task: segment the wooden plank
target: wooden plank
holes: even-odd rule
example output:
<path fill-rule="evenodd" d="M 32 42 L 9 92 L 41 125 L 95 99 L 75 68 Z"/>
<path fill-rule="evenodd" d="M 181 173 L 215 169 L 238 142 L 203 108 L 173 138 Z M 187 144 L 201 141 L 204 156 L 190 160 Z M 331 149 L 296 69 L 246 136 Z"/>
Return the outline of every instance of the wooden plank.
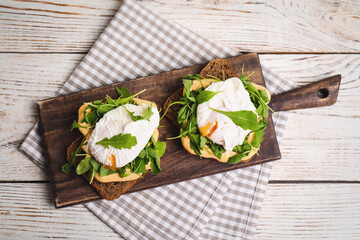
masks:
<path fill-rule="evenodd" d="M 298 55 L 277 55 L 267 54 L 260 57 L 261 62 L 281 75 L 295 81 L 301 86 L 324 77 L 341 73 L 343 77 L 337 102 L 334 106 L 314 109 L 307 109 L 291 112 L 284 138 L 281 142 L 282 160 L 278 161 L 272 171 L 271 180 L 333 180 L 360 181 L 360 162 L 353 160 L 359 158 L 360 151 L 359 128 L 360 96 L 358 92 L 360 85 L 359 77 L 360 55 L 354 54 L 340 54 L 318 55 L 314 54 Z M 25 156 L 17 150 L 22 140 L 36 121 L 36 112 L 35 105 L 36 101 L 54 96 L 59 88 L 63 84 L 84 55 L 79 54 L 0 54 L 1 75 L 0 80 L 0 99 L 4 104 L 0 104 L 0 165 L 0 181 L 32 181 L 47 180 L 46 176 Z"/>
<path fill-rule="evenodd" d="M 360 192 L 360 184 L 303 184 L 279 185 L 277 184 L 268 186 L 261 212 L 255 237 L 254 239 L 268 240 L 278 239 L 360 239 L 360 206 L 359 202 Z"/>
<path fill-rule="evenodd" d="M 38 102 L 39 113 L 47 155 L 49 160 L 49 171 L 54 193 L 54 199 L 56 207 L 61 207 L 71 204 L 97 199 L 98 195 L 94 191 L 89 184 L 74 173 L 68 175 L 61 172 L 61 167 L 66 159 L 66 151 L 70 144 L 82 134 L 76 131 L 70 132 L 69 127 L 77 116 L 78 110 L 83 103 L 102 99 L 107 95 L 116 99 L 115 86 L 128 88 L 133 93 L 148 89 L 140 97 L 144 99 L 153 101 L 158 106 L 163 106 L 168 97 L 182 86 L 181 78 L 191 73 L 199 73 L 205 64 L 181 69 L 102 87 L 84 91 L 77 93 Z M 281 158 L 271 118 L 269 118 L 261 149 L 249 162 L 241 162 L 237 164 L 226 164 L 216 161 L 188 154 L 179 140 L 167 141 L 166 151 L 161 160 L 162 175 L 147 174 L 134 186 L 128 192 L 138 191 L 173 183 L 196 178 L 275 160 Z M 244 74 L 248 75 L 252 73 L 251 80 L 260 85 L 264 85 L 261 69 L 257 54 L 248 54 L 227 59 L 228 62 L 236 76 L 241 75 L 242 67 L 245 63 L 246 67 Z M 178 135 L 179 131 L 168 119 L 163 119 L 159 124 L 165 127 L 160 129 L 160 141 L 168 137 Z"/>
<path fill-rule="evenodd" d="M 55 54 L 47 55 L 7 54 L 0 54 L 0 64 L 1 68 L 0 85 L 0 101 L 5 104 L 0 104 L 0 162 L 2 167 L 0 169 L 0 181 L 6 181 L 13 180 L 17 181 L 36 180 L 48 180 L 43 172 L 24 155 L 17 149 L 36 121 L 37 117 L 36 101 L 55 96 L 59 89 L 79 62 L 83 56 L 71 54 L 67 55 L 59 55 Z"/>
<path fill-rule="evenodd" d="M 0 239 L 39 239 L 60 238 L 83 239 L 119 239 L 119 235 L 88 210 L 82 205 L 75 206 L 62 209 L 57 209 L 53 206 L 51 193 L 50 184 L 38 183 L 20 183 L 16 184 L 10 183 L 5 184 L 1 182 L 0 187 Z"/>
<path fill-rule="evenodd" d="M 260 56 L 262 63 L 280 74 L 295 81 L 300 85 L 304 85 L 316 80 L 339 73 L 343 74 L 337 103 L 329 107 L 291 111 L 289 115 L 289 119 L 286 132 L 280 144 L 283 159 L 276 163 L 271 176 L 271 180 L 343 180 L 354 181 L 359 180 L 360 170 L 359 156 L 360 152 L 360 129 L 359 125 L 360 97 L 358 93 L 360 86 L 360 55 L 289 55 L 280 57 L 272 55 L 264 55 Z"/>
<path fill-rule="evenodd" d="M 360 34 L 360 6 L 357 0 L 341 0 L 334 2 L 322 0 L 318 1 L 267 1 L 261 2 L 254 0 L 247 1 L 225 0 L 214 1 L 210 0 L 177 1 L 159 0 L 146 0 L 139 3 L 164 17 L 192 30 L 205 37 L 243 51 L 272 52 L 359 52 L 360 46 L 359 38 Z M 122 2 L 113 0 L 95 1 L 75 0 L 70 3 L 60 3 L 56 0 L 34 1 L 0 0 L 0 51 L 27 52 L 84 52 L 88 51 L 120 6 Z"/>
<path fill-rule="evenodd" d="M 270 184 L 267 190 L 260 217 L 255 239 L 269 240 L 276 239 L 356 239 L 360 237 L 360 207 L 358 199 L 360 198 L 360 184 L 324 184 L 274 185 Z M 88 239 L 113 239 L 118 238 L 117 234 L 89 211 L 82 205 L 75 206 L 59 209 L 55 209 L 51 201 L 50 184 L 38 183 L 0 183 L 0 233 L 1 239 L 40 239 L 57 238 Z"/>

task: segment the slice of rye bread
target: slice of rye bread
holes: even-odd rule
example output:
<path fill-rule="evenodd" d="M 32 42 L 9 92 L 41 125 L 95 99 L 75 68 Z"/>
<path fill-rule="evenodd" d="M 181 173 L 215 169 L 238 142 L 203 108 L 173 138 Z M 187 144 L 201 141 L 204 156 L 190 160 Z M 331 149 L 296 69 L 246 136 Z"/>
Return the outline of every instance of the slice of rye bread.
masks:
<path fill-rule="evenodd" d="M 211 78 L 210 76 L 218 78 L 222 80 L 225 79 L 231 78 L 236 76 L 232 70 L 231 69 L 227 61 L 223 59 L 215 59 L 207 64 L 201 71 L 199 74 L 205 78 Z M 173 124 L 179 128 L 181 128 L 180 127 L 177 121 L 177 115 L 182 106 L 183 105 L 177 104 L 175 104 L 168 109 L 166 116 Z M 168 105 L 172 102 L 179 101 L 180 99 L 183 95 L 183 88 L 180 88 L 168 98 L 164 104 L 163 109 L 167 109 Z"/>
<path fill-rule="evenodd" d="M 94 178 L 92 183 L 91 184 L 92 187 L 98 192 L 101 197 L 107 200 L 114 200 L 127 191 L 141 179 L 141 178 L 136 179 L 134 180 L 121 182 L 103 183 L 98 181 Z M 82 136 L 77 139 L 68 147 L 67 152 L 67 159 L 69 159 L 71 155 L 71 153 L 75 151 L 81 142 L 83 138 L 83 136 Z M 76 168 L 79 163 L 83 158 L 81 157 L 76 157 L 72 167 Z M 81 176 L 88 182 L 90 182 L 88 174 L 88 172 L 85 173 Z"/>

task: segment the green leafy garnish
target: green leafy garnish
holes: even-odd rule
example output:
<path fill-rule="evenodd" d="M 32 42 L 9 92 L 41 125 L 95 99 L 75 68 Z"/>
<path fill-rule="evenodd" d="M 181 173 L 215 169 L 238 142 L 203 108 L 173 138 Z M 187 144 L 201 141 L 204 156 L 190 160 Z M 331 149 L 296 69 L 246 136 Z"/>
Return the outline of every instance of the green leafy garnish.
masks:
<path fill-rule="evenodd" d="M 239 126 L 245 130 L 257 130 L 259 129 L 258 118 L 256 114 L 254 112 L 245 110 L 239 111 L 232 111 L 234 112 L 229 111 L 225 111 L 217 110 L 213 108 L 209 108 L 212 110 L 223 114 L 230 118 L 237 126 Z"/>
<path fill-rule="evenodd" d="M 99 171 L 101 164 L 96 161 L 95 159 L 91 158 L 90 158 L 89 162 L 91 166 L 92 167 L 90 172 L 89 173 L 90 184 L 91 184 L 93 180 L 96 173 L 97 172 Z"/>
<path fill-rule="evenodd" d="M 68 162 L 63 165 L 62 166 L 62 172 L 66 173 L 67 174 L 68 174 L 71 167 L 76 157 L 76 156 L 79 152 L 86 139 L 86 136 L 85 136 L 79 145 L 73 153 L 72 151 L 72 153 L 68 161 Z"/>
<path fill-rule="evenodd" d="M 80 175 L 90 170 L 91 166 L 90 161 L 91 157 L 87 157 L 89 158 L 86 158 L 82 160 L 81 160 L 76 169 L 76 173 L 79 175 Z"/>
<path fill-rule="evenodd" d="M 78 122 L 79 121 L 74 120 L 71 127 L 71 131 L 76 128 L 80 128 L 91 129 L 94 127 L 92 126 L 88 127 L 80 125 Z"/>
<path fill-rule="evenodd" d="M 118 105 L 122 105 L 127 103 L 134 98 L 142 93 L 146 91 L 146 89 L 143 90 L 133 95 L 123 98 L 118 98 L 116 101 L 116 102 Z"/>
<path fill-rule="evenodd" d="M 120 97 L 125 98 L 130 97 L 131 95 L 130 91 L 126 88 L 122 87 L 120 90 L 118 87 L 115 87 L 116 90 Z"/>
<path fill-rule="evenodd" d="M 206 91 L 202 91 L 196 96 L 196 100 L 198 105 L 200 104 L 208 101 L 217 94 L 221 92 L 216 92 L 208 91 L 204 90 Z"/>
<path fill-rule="evenodd" d="M 243 153 L 240 153 L 234 156 L 229 158 L 228 161 L 229 164 L 234 164 L 238 163 L 242 161 L 242 158 L 246 157 L 247 155 Z"/>
<path fill-rule="evenodd" d="M 135 121 L 142 120 L 146 120 L 150 121 L 150 117 L 153 115 L 152 106 L 153 103 L 151 103 L 149 107 L 148 107 L 144 110 L 144 114 L 143 116 L 141 115 L 134 115 L 134 112 L 131 112 L 124 106 L 125 109 L 128 113 L 134 122 Z"/>
<path fill-rule="evenodd" d="M 106 101 L 101 100 L 97 100 L 93 102 L 87 107 L 84 110 L 83 115 L 84 117 L 82 121 L 92 126 L 89 127 L 94 127 L 97 121 L 98 122 L 103 116 L 103 115 L 112 110 L 120 106 L 128 103 L 135 104 L 136 104 L 134 100 L 132 99 L 134 98 L 145 91 L 147 90 L 145 89 L 135 94 L 131 95 L 130 91 L 128 89 L 124 88 L 119 89 L 118 87 L 115 87 L 116 91 L 119 95 L 119 98 L 113 100 L 110 96 L 106 95 Z M 89 114 L 88 112 L 89 108 L 90 110 Z"/>
<path fill-rule="evenodd" d="M 129 149 L 137 144 L 137 140 L 136 137 L 135 137 L 130 134 L 120 134 L 122 133 L 119 134 L 114 136 L 109 139 L 107 137 L 98 142 L 96 142 L 96 144 L 101 145 L 107 148 L 109 148 L 109 145 L 113 146 L 113 147 L 118 149 L 122 149 L 124 148 Z"/>
<path fill-rule="evenodd" d="M 101 165 L 99 172 L 99 176 L 101 177 L 116 173 L 116 170 L 111 170 L 106 168 L 102 166 Z"/>

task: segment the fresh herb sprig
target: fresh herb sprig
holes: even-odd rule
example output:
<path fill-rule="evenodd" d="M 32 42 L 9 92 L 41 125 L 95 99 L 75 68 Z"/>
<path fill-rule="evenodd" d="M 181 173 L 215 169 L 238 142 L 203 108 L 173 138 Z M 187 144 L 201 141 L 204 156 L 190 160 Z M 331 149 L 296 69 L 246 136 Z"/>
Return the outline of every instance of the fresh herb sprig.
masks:
<path fill-rule="evenodd" d="M 136 137 L 128 133 L 129 134 L 125 134 L 119 133 L 121 134 L 115 135 L 109 139 L 110 138 L 105 138 L 100 141 L 96 142 L 97 145 L 101 145 L 108 149 L 109 147 L 110 146 L 111 146 L 120 150 L 124 148 L 129 149 L 137 144 L 137 140 Z"/>
<path fill-rule="evenodd" d="M 104 114 L 120 106 L 128 103 L 137 105 L 133 99 L 145 91 L 145 89 L 135 94 L 131 95 L 128 89 L 124 88 L 119 89 L 118 87 L 115 87 L 116 91 L 119 95 L 118 99 L 113 99 L 107 95 L 105 102 L 102 100 L 96 100 L 91 103 L 84 109 L 83 114 L 83 118 L 80 123 L 86 123 L 88 127 L 86 128 L 94 128 L 95 124 L 102 118 Z M 71 129 L 84 127 L 74 122 Z M 151 109 L 145 112 L 147 115 L 143 117 L 151 117 L 152 113 Z"/>
<path fill-rule="evenodd" d="M 76 156 L 80 151 L 82 146 L 83 146 L 86 139 L 86 135 L 82 140 L 78 147 L 76 149 L 70 156 L 70 158 L 69 158 L 67 163 L 65 163 L 62 167 L 62 172 L 66 173 L 67 174 L 68 174 L 72 165 L 76 158 Z"/>

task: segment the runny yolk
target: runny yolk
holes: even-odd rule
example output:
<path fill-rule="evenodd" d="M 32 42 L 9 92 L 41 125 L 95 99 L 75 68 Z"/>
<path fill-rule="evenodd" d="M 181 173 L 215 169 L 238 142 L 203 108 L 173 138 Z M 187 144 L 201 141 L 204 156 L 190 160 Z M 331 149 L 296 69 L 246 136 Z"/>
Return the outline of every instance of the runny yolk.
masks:
<path fill-rule="evenodd" d="M 112 155 L 109 157 L 110 162 L 110 166 L 113 167 L 117 166 L 116 165 L 116 156 L 114 154 L 110 154 Z"/>
<path fill-rule="evenodd" d="M 215 123 L 211 128 L 208 134 L 209 138 L 213 133 L 218 127 L 218 123 L 216 120 Z"/>
<path fill-rule="evenodd" d="M 199 128 L 199 130 L 201 134 L 202 135 L 208 137 L 210 137 L 218 127 L 218 123 L 216 120 L 215 123 L 211 123 L 209 122 L 205 125 Z"/>

